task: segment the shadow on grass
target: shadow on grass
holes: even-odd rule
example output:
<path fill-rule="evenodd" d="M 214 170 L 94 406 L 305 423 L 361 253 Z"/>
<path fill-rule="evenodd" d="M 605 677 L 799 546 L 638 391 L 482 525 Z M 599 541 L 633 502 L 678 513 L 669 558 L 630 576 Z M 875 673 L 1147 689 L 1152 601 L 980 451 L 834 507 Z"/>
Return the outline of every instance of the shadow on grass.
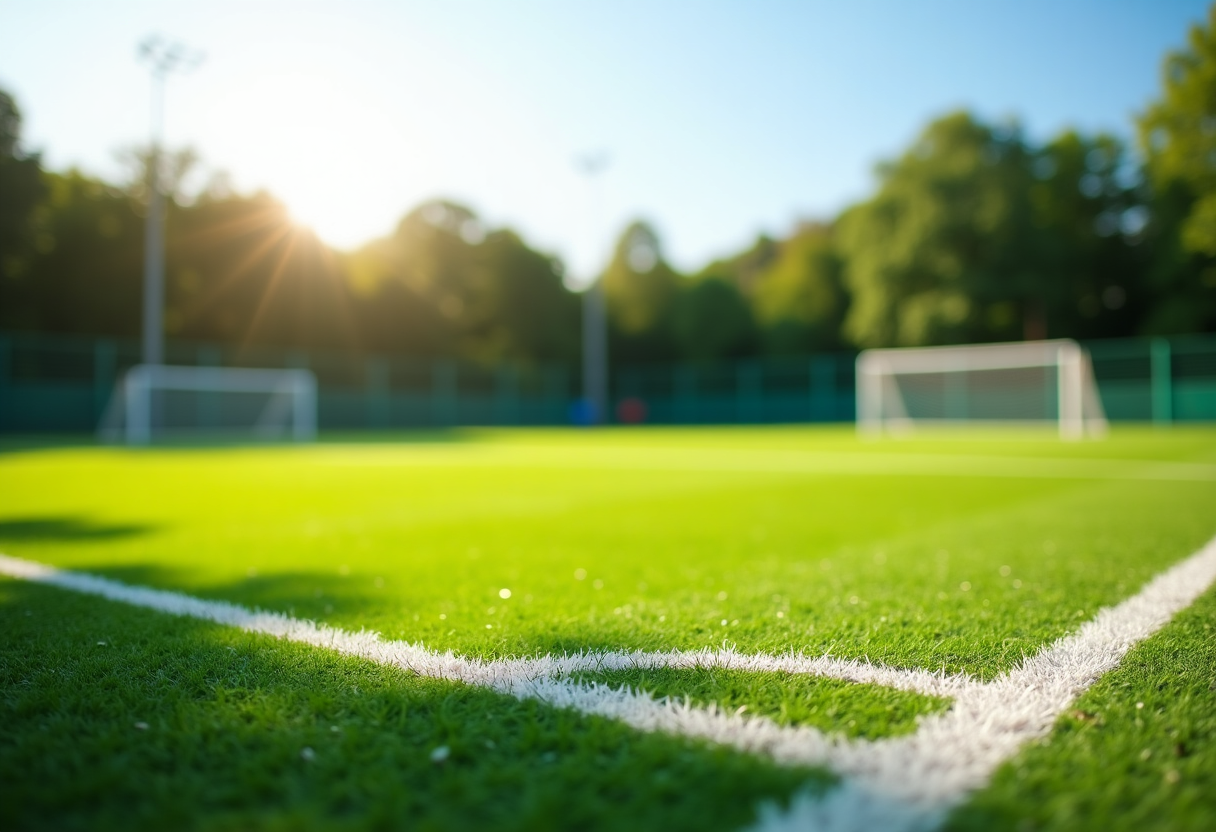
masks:
<path fill-rule="evenodd" d="M 31 516 L 0 520 L 0 543 L 59 542 L 82 543 L 96 542 L 101 543 L 148 533 L 154 530 L 153 526 L 138 524 L 100 524 L 81 517 L 67 516 Z"/>
<path fill-rule="evenodd" d="M 0 826 L 12 829 L 494 829 L 515 830 L 736 829 L 752 820 L 758 800 L 783 800 L 809 781 L 822 790 L 832 781 L 826 774 L 786 768 L 708 744 L 635 731 L 618 723 L 381 666 L 305 646 L 35 585 L 0 581 L 0 759 Z"/>

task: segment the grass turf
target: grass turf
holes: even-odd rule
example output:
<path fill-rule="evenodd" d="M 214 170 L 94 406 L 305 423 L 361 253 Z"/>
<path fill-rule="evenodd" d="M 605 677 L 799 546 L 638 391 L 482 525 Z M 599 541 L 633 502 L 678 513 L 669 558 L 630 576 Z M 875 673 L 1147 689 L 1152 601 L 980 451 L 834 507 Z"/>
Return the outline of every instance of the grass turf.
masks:
<path fill-rule="evenodd" d="M 419 442 L 336 442 L 308 448 L 184 448 L 143 451 L 25 446 L 0 455 L 0 552 L 131 581 L 279 610 L 480 656 L 591 649 L 702 647 L 731 643 L 747 651 L 823 653 L 993 676 L 1140 585 L 1209 538 L 1216 487 L 1212 430 L 1118 431 L 1106 442 L 1066 444 L 1032 433 L 860 444 L 846 430 L 777 429 L 455 432 Z M 222 824 L 232 811 L 243 825 L 308 825 L 310 816 L 361 829 L 416 816 L 440 828 L 505 821 L 500 816 L 444 814 L 452 800 L 506 802 L 539 827 L 550 809 L 559 827 L 611 809 L 594 796 L 616 780 L 600 769 L 595 730 L 610 732 L 627 759 L 635 747 L 710 761 L 670 776 L 672 790 L 715 791 L 738 803 L 789 792 L 791 779 L 758 761 L 666 738 L 645 737 L 592 720 L 421 680 L 396 677 L 382 698 L 421 718 L 392 723 L 400 746 L 383 754 L 397 784 L 417 782 L 415 803 L 386 801 L 385 791 L 310 785 L 280 766 L 263 787 L 245 789 L 210 768 L 184 770 L 200 825 Z M 225 684 L 189 688 L 195 706 L 225 725 L 247 717 L 270 675 L 292 721 L 305 724 L 324 675 L 389 673 L 291 646 L 253 647 L 257 639 L 66 596 L 66 609 L 103 609 L 112 621 L 142 620 L 135 643 Z M 1 731 L 4 771 L 62 798 L 62 819 L 105 817 L 100 797 L 74 793 L 66 741 L 100 706 L 81 698 L 55 712 L 72 728 L 52 743 L 34 700 L 55 701 L 55 662 L 71 663 L 62 643 L 53 662 L 30 648 L 74 626 L 43 614 L 63 593 L 8 585 L 7 614 L 27 592 L 39 597 L 5 645 L 5 702 L 15 715 Z M 861 736 L 901 733 L 938 705 L 924 698 L 820 680 L 788 684 L 776 675 L 650 672 L 606 680 Z M 479 725 L 473 714 L 528 713 L 570 743 L 561 768 L 587 785 L 546 791 L 544 772 L 490 756 L 491 767 L 436 785 L 427 755 L 434 734 L 419 728 L 451 697 L 474 704 L 458 719 Z M 703 816 L 653 792 L 655 773 L 675 769 L 644 754 L 618 782 L 638 799 L 620 814 L 649 827 Z M 258 706 L 245 736 L 260 736 L 270 759 L 239 743 L 223 745 L 215 764 L 240 770 L 290 758 L 304 738 L 277 744 L 278 722 L 257 719 Z M 174 726 L 156 747 L 162 760 L 201 729 L 189 721 Z M 138 670 L 120 670 L 82 635 L 73 643 L 117 682 Z M 261 676 L 232 676 L 229 648 L 262 656 Z M 129 767 L 98 761 L 104 776 L 121 783 L 155 763 L 140 757 Z M 380 783 L 381 774 L 351 749 L 338 754 L 356 776 Z M 188 674 L 159 691 L 133 687 L 133 702 L 174 696 Z M 712 811 L 703 828 L 736 828 L 747 814 Z M 319 663 L 328 669 L 300 679 L 274 669 Z M 131 797 L 149 819 L 170 805 Z M 1216 759 L 1205 739 L 1194 755 L 1211 767 Z M 42 771 L 24 755 L 31 746 L 54 771 Z M 522 802 L 494 796 L 511 788 L 532 794 Z M 126 712 L 112 729 L 130 740 Z M 1020 817 L 1004 803 L 1001 817 Z"/>

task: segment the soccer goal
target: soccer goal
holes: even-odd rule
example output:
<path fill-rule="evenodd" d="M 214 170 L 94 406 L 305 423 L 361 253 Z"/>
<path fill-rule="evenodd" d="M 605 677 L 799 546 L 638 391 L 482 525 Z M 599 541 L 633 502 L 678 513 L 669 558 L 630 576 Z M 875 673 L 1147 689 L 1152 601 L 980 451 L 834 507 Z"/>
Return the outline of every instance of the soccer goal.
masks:
<path fill-rule="evenodd" d="M 315 376 L 309 371 L 298 369 L 265 369 L 147 365 L 138 365 L 130 369 L 118 383 L 98 431 L 103 439 L 143 445 L 159 438 L 218 435 L 233 438 L 311 440 L 315 438 L 317 401 Z"/>
<path fill-rule="evenodd" d="M 864 434 L 907 431 L 921 425 L 997 424 L 1001 423 L 1057 425 L 1061 438 L 1078 438 L 1105 433 L 1107 425 L 1087 351 L 1072 339 L 967 346 L 866 350 L 858 356 L 856 397 L 858 430 Z"/>

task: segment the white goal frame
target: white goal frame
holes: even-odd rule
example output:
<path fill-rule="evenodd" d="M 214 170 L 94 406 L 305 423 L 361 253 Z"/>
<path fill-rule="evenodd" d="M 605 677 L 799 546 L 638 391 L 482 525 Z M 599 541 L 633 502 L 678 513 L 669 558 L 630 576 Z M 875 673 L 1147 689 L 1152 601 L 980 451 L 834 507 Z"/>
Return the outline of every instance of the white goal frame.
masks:
<path fill-rule="evenodd" d="M 315 440 L 317 420 L 317 386 L 314 374 L 309 370 L 181 366 L 142 364 L 128 370 L 117 385 L 99 429 L 101 438 L 135 445 L 148 444 L 156 433 L 203 432 L 207 429 L 189 428 L 184 431 L 154 424 L 153 391 L 268 393 L 269 399 L 248 431 L 252 435 L 264 439 L 289 434 L 294 441 L 305 442 Z"/>
<path fill-rule="evenodd" d="M 885 432 L 906 432 L 923 423 L 945 425 L 975 424 L 969 419 L 910 418 L 896 379 L 900 375 L 962 373 L 977 371 L 1034 368 L 1054 368 L 1056 372 L 1057 416 L 1050 421 L 1057 422 L 1060 437 L 1070 439 L 1104 435 L 1108 426 L 1097 389 L 1089 354 L 1079 343 L 1070 339 L 958 346 L 865 350 L 856 360 L 856 402 L 858 431 L 864 435 L 877 436 Z M 1048 419 L 1031 421 L 1040 425 Z M 985 418 L 986 423 L 1002 422 Z M 1020 422 L 1013 418 L 1003 423 Z"/>

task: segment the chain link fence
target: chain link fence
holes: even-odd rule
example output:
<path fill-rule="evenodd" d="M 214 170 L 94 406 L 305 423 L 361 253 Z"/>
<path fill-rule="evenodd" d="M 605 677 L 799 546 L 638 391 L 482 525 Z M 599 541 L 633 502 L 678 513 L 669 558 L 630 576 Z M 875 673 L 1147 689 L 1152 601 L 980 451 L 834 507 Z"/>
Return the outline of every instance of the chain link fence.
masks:
<path fill-rule="evenodd" d="M 472 425 L 558 425 L 570 422 L 582 387 L 578 367 L 561 365 L 509 364 L 490 366 L 450 360 L 425 360 L 311 351 L 169 342 L 166 347 L 166 363 L 197 366 L 308 368 L 316 374 L 319 387 L 318 418 L 321 429 L 346 430 L 446 427 Z M 685 363 L 612 367 L 611 387 L 613 421 L 685 424 L 848 422 L 854 419 L 854 354 L 835 353 L 801 358 L 777 358 L 702 364 Z M 121 374 L 140 361 L 137 342 L 34 334 L 0 333 L 0 432 L 88 432 L 96 429 Z M 1151 422 L 1216 421 L 1216 335 L 1088 342 L 1103 406 L 1110 420 Z"/>

